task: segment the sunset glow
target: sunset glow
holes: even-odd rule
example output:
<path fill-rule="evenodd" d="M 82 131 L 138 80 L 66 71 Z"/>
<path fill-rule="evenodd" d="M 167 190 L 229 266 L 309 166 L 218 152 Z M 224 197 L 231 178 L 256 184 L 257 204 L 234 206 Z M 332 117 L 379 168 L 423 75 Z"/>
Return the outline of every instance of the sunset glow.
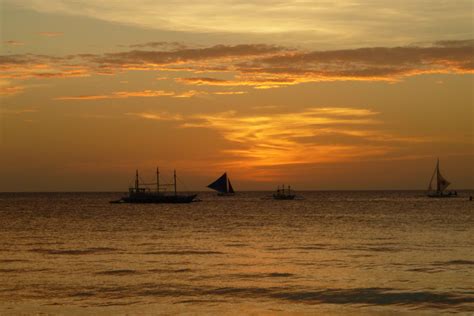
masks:
<path fill-rule="evenodd" d="M 473 188 L 473 100 L 474 44 L 471 21 L 472 5 L 471 1 L 431 2 L 427 11 L 425 1 L 366 1 L 344 0 L 332 2 L 262 0 L 247 2 L 201 0 L 190 5 L 186 2 L 140 1 L 65 1 L 6 0 L 3 4 L 0 66 L 1 128 L 0 189 L 5 190 L 120 190 L 136 169 L 152 170 L 157 165 L 170 169 L 179 168 L 191 188 L 200 189 L 217 173 L 228 170 L 242 189 L 264 189 L 275 181 L 290 180 L 302 188 L 315 189 L 423 188 L 437 157 L 443 157 L 447 171 L 460 188 Z M 355 179 L 362 174 L 372 174 L 371 180 L 358 187 Z M 312 178 L 331 177 L 326 183 L 313 183 Z M 101 187 L 86 188 L 93 178 Z M 384 169 L 384 177 L 374 176 Z"/>

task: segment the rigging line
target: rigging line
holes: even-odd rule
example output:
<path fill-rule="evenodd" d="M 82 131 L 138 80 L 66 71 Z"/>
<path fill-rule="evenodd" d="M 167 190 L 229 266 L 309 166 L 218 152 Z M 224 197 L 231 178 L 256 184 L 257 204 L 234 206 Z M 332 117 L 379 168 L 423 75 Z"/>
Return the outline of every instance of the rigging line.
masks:
<path fill-rule="evenodd" d="M 182 184 L 185 190 L 183 191 L 189 192 L 189 189 L 185 183 L 178 177 L 177 178 L 177 179 L 181 186 Z"/>

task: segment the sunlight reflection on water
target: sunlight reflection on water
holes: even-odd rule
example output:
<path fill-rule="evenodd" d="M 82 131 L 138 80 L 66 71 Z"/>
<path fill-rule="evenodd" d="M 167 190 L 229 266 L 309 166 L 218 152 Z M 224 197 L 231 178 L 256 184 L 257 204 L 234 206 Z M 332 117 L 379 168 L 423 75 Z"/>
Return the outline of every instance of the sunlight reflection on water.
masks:
<path fill-rule="evenodd" d="M 474 203 L 462 198 L 441 200 L 426 199 L 420 192 L 301 192 L 305 200 L 277 201 L 262 199 L 267 193 L 249 192 L 230 197 L 217 197 L 209 193 L 201 193 L 202 202 L 185 205 L 120 205 L 107 203 L 118 194 L 100 193 L 0 194 L 1 237 L 0 258 L 0 313 L 30 312 L 37 311 L 56 313 L 142 313 L 153 312 L 174 313 L 188 311 L 199 313 L 314 313 L 339 314 L 396 312 L 474 312 Z"/>

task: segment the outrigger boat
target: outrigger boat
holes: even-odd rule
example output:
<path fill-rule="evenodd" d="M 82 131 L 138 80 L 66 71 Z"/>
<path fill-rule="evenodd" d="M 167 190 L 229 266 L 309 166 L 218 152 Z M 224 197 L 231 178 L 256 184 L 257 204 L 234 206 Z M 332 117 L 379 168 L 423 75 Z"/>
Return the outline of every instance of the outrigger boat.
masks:
<path fill-rule="evenodd" d="M 138 170 L 136 170 L 135 181 L 134 187 L 130 187 L 128 196 L 122 197 L 121 199 L 109 202 L 111 203 L 188 203 L 192 202 L 196 198 L 197 194 L 183 195 L 185 194 L 178 194 L 177 189 L 176 174 L 176 170 L 174 170 L 174 182 L 171 184 L 160 184 L 159 170 L 157 167 L 156 174 L 156 183 L 139 183 L 139 177 Z M 174 188 L 174 192 L 168 193 L 159 188 L 172 186 Z M 147 186 L 156 185 L 156 191 L 150 190 Z"/>
<path fill-rule="evenodd" d="M 295 197 L 296 196 L 292 191 L 290 185 L 286 190 L 283 184 L 281 188 L 281 190 L 278 186 L 277 191 L 273 194 L 273 198 L 277 200 L 293 200 Z"/>
<path fill-rule="evenodd" d="M 429 184 L 427 196 L 433 198 L 434 198 L 457 197 L 457 193 L 456 191 L 452 192 L 445 192 L 445 190 L 451 183 L 448 181 L 441 175 L 439 167 L 439 160 L 438 158 L 437 163 L 434 172 L 432 176 Z M 433 182 L 436 178 L 436 190 L 434 190 L 433 186 Z"/>
<path fill-rule="evenodd" d="M 226 171 L 223 175 L 213 182 L 207 186 L 209 188 L 214 190 L 218 192 L 217 195 L 222 196 L 231 196 L 235 194 L 235 192 L 228 177 Z"/>

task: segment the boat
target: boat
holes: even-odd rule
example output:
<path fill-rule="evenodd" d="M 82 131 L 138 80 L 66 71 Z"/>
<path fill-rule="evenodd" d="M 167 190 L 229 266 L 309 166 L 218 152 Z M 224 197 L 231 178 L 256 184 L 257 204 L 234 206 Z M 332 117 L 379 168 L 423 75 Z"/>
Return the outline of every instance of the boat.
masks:
<path fill-rule="evenodd" d="M 290 185 L 286 190 L 283 184 L 282 187 L 278 187 L 276 192 L 273 194 L 273 198 L 277 200 L 292 200 L 295 198 L 295 194 L 292 191 Z"/>
<path fill-rule="evenodd" d="M 235 194 L 235 192 L 228 177 L 226 172 L 216 180 L 207 186 L 207 187 L 216 191 L 218 196 L 231 196 Z"/>
<path fill-rule="evenodd" d="M 156 174 L 156 183 L 140 183 L 138 171 L 136 169 L 135 182 L 134 186 L 129 188 L 128 196 L 123 197 L 118 200 L 111 201 L 109 202 L 118 204 L 123 203 L 152 203 L 156 204 L 163 203 L 192 203 L 198 194 L 178 194 L 177 189 L 177 181 L 176 170 L 174 170 L 174 182 L 171 184 L 160 184 L 159 171 L 157 167 Z M 168 193 L 166 190 L 160 190 L 164 187 L 173 187 L 173 192 Z M 148 186 L 156 186 L 156 190 L 151 190 Z"/>
<path fill-rule="evenodd" d="M 457 197 L 457 193 L 456 191 L 452 192 L 445 192 L 446 189 L 451 183 L 442 176 L 440 172 L 439 164 L 439 160 L 438 158 L 436 166 L 430 181 L 427 194 L 428 197 L 434 198 Z M 434 180 L 436 183 L 436 187 L 433 186 Z"/>

